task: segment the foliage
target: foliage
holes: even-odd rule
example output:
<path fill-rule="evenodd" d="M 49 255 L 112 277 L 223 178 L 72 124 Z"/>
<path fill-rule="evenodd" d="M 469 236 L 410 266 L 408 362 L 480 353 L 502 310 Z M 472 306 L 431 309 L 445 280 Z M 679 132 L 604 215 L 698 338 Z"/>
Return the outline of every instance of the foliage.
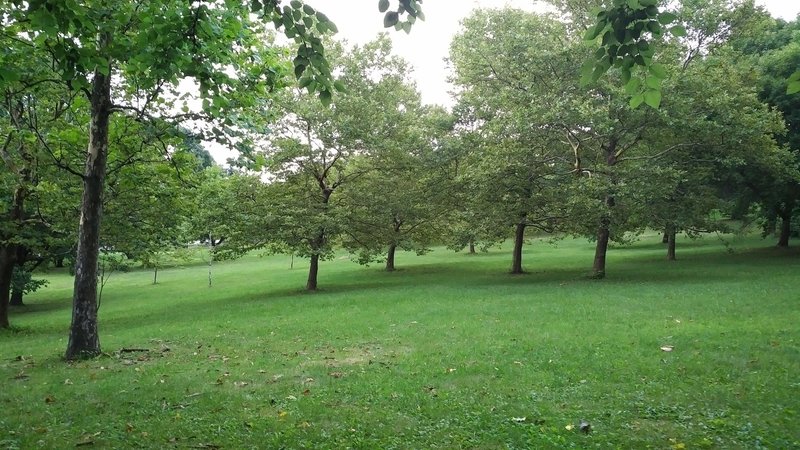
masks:
<path fill-rule="evenodd" d="M 12 291 L 16 292 L 20 292 L 25 295 L 35 292 L 40 289 L 46 287 L 49 283 L 49 281 L 45 279 L 34 279 L 31 272 L 18 265 L 14 267 L 14 272 L 12 280 Z"/>
<path fill-rule="evenodd" d="M 661 85 L 668 73 L 661 64 L 654 62 L 656 42 L 662 37 L 665 31 L 676 37 L 686 36 L 686 29 L 678 24 L 664 29 L 677 20 L 678 16 L 671 12 L 659 10 L 657 0 L 615 0 L 596 13 L 596 23 L 586 31 L 584 38 L 589 42 L 601 38 L 601 43 L 593 58 L 585 62 L 581 69 L 581 80 L 584 85 L 597 81 L 612 67 L 619 68 L 622 82 L 631 96 L 630 106 L 636 108 L 643 102 L 654 108 L 658 108 L 661 102 Z M 639 77 L 635 76 L 633 69 L 637 67 L 642 68 L 642 73 Z"/>

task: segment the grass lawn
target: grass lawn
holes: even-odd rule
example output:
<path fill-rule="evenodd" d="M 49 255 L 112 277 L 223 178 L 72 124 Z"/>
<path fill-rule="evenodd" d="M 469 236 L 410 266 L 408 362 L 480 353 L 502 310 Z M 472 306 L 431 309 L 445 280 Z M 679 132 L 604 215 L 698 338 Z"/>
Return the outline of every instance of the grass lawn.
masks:
<path fill-rule="evenodd" d="M 562 240 L 555 247 L 537 239 L 525 248 L 526 276 L 509 276 L 510 245 L 475 256 L 438 249 L 425 256 L 398 254 L 396 273 L 357 266 L 345 257 L 321 264 L 319 293 L 303 293 L 308 263 L 279 256 L 257 257 L 214 265 L 214 287 L 207 287 L 207 268 L 196 266 L 160 271 L 157 286 L 148 271 L 114 274 L 105 286 L 100 313 L 101 343 L 106 354 L 98 359 L 67 365 L 62 359 L 69 324 L 72 279 L 65 274 L 49 273 L 50 286 L 26 299 L 28 306 L 11 310 L 15 331 L 0 332 L 0 448 L 67 448 L 92 445 L 96 448 L 591 448 L 800 448 L 800 252 L 773 249 L 769 240 L 729 237 L 731 252 L 715 237 L 679 242 L 677 262 L 667 262 L 659 237 L 651 234 L 632 246 L 610 250 L 607 280 L 588 280 L 594 245 L 582 240 Z M 588 435 L 579 431 L 581 420 L 592 424 Z"/>

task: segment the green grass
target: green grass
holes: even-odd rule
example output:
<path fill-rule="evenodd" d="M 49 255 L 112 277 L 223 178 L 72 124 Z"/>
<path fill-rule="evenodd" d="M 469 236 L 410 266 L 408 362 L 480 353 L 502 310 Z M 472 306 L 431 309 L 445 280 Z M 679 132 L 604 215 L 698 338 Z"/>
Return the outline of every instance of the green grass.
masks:
<path fill-rule="evenodd" d="M 71 277 L 49 273 L 50 287 L 27 298 L 28 306 L 11 311 L 15 330 L 0 333 L 0 448 L 67 448 L 90 443 L 99 448 L 678 448 L 800 448 L 800 326 L 800 253 L 769 248 L 770 243 L 753 238 L 731 238 L 732 254 L 714 237 L 678 243 L 679 261 L 667 262 L 657 236 L 651 235 L 631 247 L 611 249 L 607 279 L 599 281 L 586 278 L 593 254 L 592 243 L 566 239 L 554 247 L 536 240 L 524 250 L 527 275 L 510 276 L 510 247 L 472 256 L 438 249 L 425 256 L 399 255 L 395 274 L 358 266 L 343 258 L 321 264 L 320 293 L 303 293 L 307 264 L 298 260 L 290 271 L 288 256 L 252 257 L 214 266 L 214 287 L 208 288 L 206 267 L 197 266 L 159 271 L 159 285 L 154 285 L 149 271 L 114 274 L 105 288 L 100 313 L 103 357 L 69 365 L 62 360 L 70 317 Z M 593 429 L 587 436 L 577 431 L 580 420 L 590 421 Z M 144 352 L 120 352 L 130 348 L 149 349 Z"/>

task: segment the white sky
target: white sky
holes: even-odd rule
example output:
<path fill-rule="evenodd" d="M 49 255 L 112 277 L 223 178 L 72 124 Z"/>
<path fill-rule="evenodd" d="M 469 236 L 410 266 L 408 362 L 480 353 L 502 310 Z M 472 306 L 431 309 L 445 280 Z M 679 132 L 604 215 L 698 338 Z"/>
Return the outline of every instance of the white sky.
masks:
<path fill-rule="evenodd" d="M 448 72 L 444 59 L 448 55 L 450 41 L 459 28 L 459 22 L 477 7 L 488 8 L 510 6 L 532 10 L 536 2 L 532 0 L 425 0 L 422 4 L 426 19 L 415 24 L 410 34 L 389 29 L 389 33 L 393 40 L 395 53 L 409 61 L 415 68 L 414 77 L 422 94 L 423 102 L 447 105 L 453 105 L 448 92 L 452 88 L 445 82 Z M 325 13 L 339 28 L 338 38 L 347 40 L 352 43 L 362 44 L 374 38 L 377 33 L 385 30 L 382 26 L 382 15 L 377 10 L 377 0 L 305 0 L 311 5 Z M 781 17 L 787 20 L 793 20 L 800 11 L 800 0 L 756 0 L 757 4 L 765 6 L 773 16 Z M 396 8 L 397 0 L 392 0 L 392 6 Z"/>

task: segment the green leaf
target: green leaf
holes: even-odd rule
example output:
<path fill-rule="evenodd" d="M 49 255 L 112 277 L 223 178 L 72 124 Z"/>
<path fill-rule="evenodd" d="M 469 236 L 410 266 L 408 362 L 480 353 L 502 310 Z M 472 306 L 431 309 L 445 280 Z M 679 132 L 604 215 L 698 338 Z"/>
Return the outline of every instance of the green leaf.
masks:
<path fill-rule="evenodd" d="M 674 14 L 669 12 L 663 12 L 658 16 L 658 20 L 662 25 L 666 25 L 673 22 L 677 20 L 678 16 Z"/>
<path fill-rule="evenodd" d="M 787 95 L 795 94 L 799 92 L 800 92 L 800 81 L 793 81 L 788 84 L 786 94 L 787 92 Z"/>
<path fill-rule="evenodd" d="M 335 80 L 333 84 L 334 88 L 339 92 L 346 93 L 347 89 L 345 84 L 339 80 Z"/>
<path fill-rule="evenodd" d="M 660 91 L 652 89 L 648 90 L 644 93 L 644 102 L 649 106 L 655 109 L 658 109 L 661 101 L 662 95 Z"/>
<path fill-rule="evenodd" d="M 687 34 L 686 29 L 682 26 L 674 26 L 669 29 L 669 31 L 673 36 L 678 37 L 683 37 L 687 36 Z"/>
<path fill-rule="evenodd" d="M 641 83 L 640 79 L 636 78 L 630 78 L 628 82 L 625 85 L 625 92 L 630 95 L 633 95 L 640 91 Z"/>
<path fill-rule="evenodd" d="M 304 88 L 311 84 L 312 80 L 313 81 L 311 77 L 307 76 L 303 76 L 299 79 L 298 84 L 299 88 Z"/>
<path fill-rule="evenodd" d="M 17 72 L 3 68 L 0 67 L 0 79 L 1 79 L 7 82 L 15 82 L 19 80 L 19 75 Z"/>
<path fill-rule="evenodd" d="M 662 80 L 666 79 L 667 75 L 666 68 L 662 65 L 657 63 L 655 64 L 650 65 L 649 70 L 650 74 L 655 77 Z"/>
<path fill-rule="evenodd" d="M 389 9 L 390 4 L 389 0 L 379 0 L 378 5 L 379 12 L 384 13 Z"/>
<path fill-rule="evenodd" d="M 620 70 L 621 74 L 621 79 L 622 83 L 627 84 L 632 78 L 631 79 L 632 75 L 630 68 L 624 67 L 623 66 Z"/>
<path fill-rule="evenodd" d="M 329 107 L 331 105 L 332 101 L 332 95 L 330 91 L 326 90 L 322 90 L 319 94 L 319 98 L 322 103 L 325 107 Z"/>
<path fill-rule="evenodd" d="M 662 80 L 658 78 L 650 76 L 645 78 L 645 82 L 646 86 L 651 89 L 658 90 L 662 89 L 661 88 Z"/>
<path fill-rule="evenodd" d="M 641 5 L 639 1 L 640 0 L 627 0 L 627 4 L 630 9 L 635 10 L 641 9 Z"/>
<path fill-rule="evenodd" d="M 293 9 L 298 9 L 302 8 L 302 2 L 301 2 L 298 0 L 292 0 L 290 3 Z"/>
<path fill-rule="evenodd" d="M 629 104 L 632 109 L 635 109 L 643 103 L 644 99 L 644 98 L 642 94 L 638 94 L 634 96 L 630 100 Z"/>
<path fill-rule="evenodd" d="M 789 83 L 790 82 L 797 81 L 800 81 L 800 70 L 799 70 L 795 72 L 788 78 Z"/>
<path fill-rule="evenodd" d="M 593 61 L 587 59 L 582 65 L 580 69 L 581 78 L 580 80 L 580 84 L 582 87 L 587 85 L 591 82 L 594 65 Z"/>
<path fill-rule="evenodd" d="M 600 22 L 594 26 L 587 29 L 584 36 L 584 40 L 591 41 L 597 38 L 602 30 L 605 29 L 605 22 Z"/>
<path fill-rule="evenodd" d="M 390 11 L 385 14 L 383 24 L 385 28 L 388 28 L 394 26 L 398 23 L 399 17 L 398 13 L 394 11 Z"/>
<path fill-rule="evenodd" d="M 315 12 L 314 8 L 309 5 L 305 4 L 303 6 L 303 11 L 308 15 L 314 15 L 315 13 Z"/>

